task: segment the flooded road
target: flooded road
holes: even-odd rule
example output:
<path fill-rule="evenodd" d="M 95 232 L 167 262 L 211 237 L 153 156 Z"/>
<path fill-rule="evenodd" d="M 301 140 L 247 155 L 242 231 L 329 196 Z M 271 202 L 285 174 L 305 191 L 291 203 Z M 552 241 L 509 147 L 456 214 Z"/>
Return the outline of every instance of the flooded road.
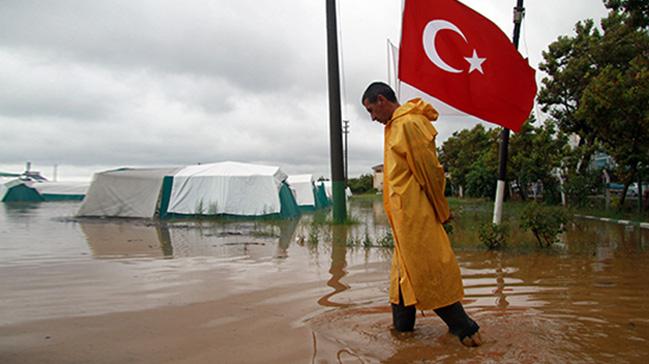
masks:
<path fill-rule="evenodd" d="M 152 355 L 142 347 L 159 345 L 164 341 L 186 344 L 169 355 L 169 362 L 228 362 L 227 346 L 243 341 L 274 346 L 275 351 L 250 351 L 242 362 L 375 362 L 404 363 L 415 362 L 600 362 L 632 363 L 649 361 L 649 281 L 649 230 L 577 219 L 562 237 L 562 243 L 550 249 L 537 249 L 530 235 L 514 229 L 512 239 L 522 243 L 503 252 L 485 252 L 471 227 L 479 223 L 475 218 L 460 218 L 451 236 L 461 268 L 465 287 L 465 308 L 482 327 L 485 346 L 469 350 L 447 333 L 444 324 L 431 312 L 419 313 L 415 333 L 400 334 L 390 331 L 391 319 L 387 298 L 390 251 L 387 247 L 388 231 L 380 201 L 352 201 L 351 214 L 360 224 L 333 227 L 322 222 L 326 216 L 304 215 L 300 220 L 243 222 L 183 221 L 164 223 L 117 220 L 72 220 L 79 203 L 0 204 L 0 362 L 29 362 L 41 358 L 61 359 L 77 349 L 75 363 L 95 358 L 96 350 L 80 355 L 78 343 L 93 344 L 86 331 L 126 321 L 114 333 L 141 330 L 140 317 L 172 316 L 185 317 L 176 333 L 165 328 L 163 320 L 150 319 L 157 335 L 137 335 L 144 341 L 131 349 L 130 356 L 123 357 L 111 350 L 107 362 L 144 361 Z M 70 341 L 50 346 L 43 327 L 54 328 Z M 200 347 L 208 329 L 212 338 Z M 180 334 L 201 329 L 195 336 Z M 202 356 L 191 354 L 205 349 Z"/>

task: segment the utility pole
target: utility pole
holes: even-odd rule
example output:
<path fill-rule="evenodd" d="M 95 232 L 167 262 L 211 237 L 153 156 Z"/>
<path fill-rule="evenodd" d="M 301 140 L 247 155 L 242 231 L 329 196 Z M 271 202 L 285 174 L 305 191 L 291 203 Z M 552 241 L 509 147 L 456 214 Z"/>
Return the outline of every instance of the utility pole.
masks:
<path fill-rule="evenodd" d="M 327 45 L 328 55 L 328 79 L 329 101 L 330 133 L 330 151 L 332 174 L 333 214 L 333 223 L 340 224 L 344 223 L 347 217 L 346 211 L 345 178 L 343 162 L 342 140 L 340 84 L 340 78 L 337 35 L 336 12 L 335 0 L 326 0 Z"/>
<path fill-rule="evenodd" d="M 344 174 L 346 185 L 349 177 L 348 172 L 349 171 L 348 164 L 348 144 L 349 124 L 349 120 L 343 120 L 344 126 L 343 124 L 344 145 L 344 158 L 345 174 Z"/>
<path fill-rule="evenodd" d="M 638 170 L 637 174 L 638 178 L 638 201 L 637 199 L 638 205 L 638 210 L 641 214 L 643 211 L 643 198 L 642 175 L 640 167 L 641 163 L 642 162 L 638 163 Z"/>
<path fill-rule="evenodd" d="M 493 223 L 499 225 L 502 220 L 502 212 L 505 188 L 506 180 L 507 177 L 506 170 L 508 154 L 508 147 L 510 131 L 508 128 L 503 128 L 501 135 L 501 141 L 499 151 L 499 176 L 497 184 L 496 196 L 495 200 L 493 218 Z M 514 24 L 513 43 L 516 49 L 518 50 L 521 23 L 524 16 L 525 10 L 523 6 L 523 0 L 517 0 L 517 4 L 514 10 L 514 14 L 513 18 Z M 525 188 L 528 186 L 520 186 L 520 188 Z"/>

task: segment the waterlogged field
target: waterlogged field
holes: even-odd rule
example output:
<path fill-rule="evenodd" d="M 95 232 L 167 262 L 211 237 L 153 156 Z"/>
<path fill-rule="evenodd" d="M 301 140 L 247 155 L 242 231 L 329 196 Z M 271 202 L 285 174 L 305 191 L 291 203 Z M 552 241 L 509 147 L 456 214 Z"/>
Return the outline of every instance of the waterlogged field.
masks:
<path fill-rule="evenodd" d="M 212 310 L 206 327 L 214 330 L 208 344 L 214 356 L 185 362 L 207 362 L 227 358 L 228 337 L 243 335 L 239 341 L 263 341 L 277 349 L 242 356 L 241 361 L 280 361 L 278 353 L 297 352 L 290 360 L 341 362 L 387 362 L 402 363 L 424 360 L 432 362 L 644 362 L 649 359 L 649 305 L 645 297 L 649 287 L 649 230 L 576 219 L 561 237 L 561 242 L 548 249 L 539 249 L 530 233 L 519 230 L 512 221 L 507 250 L 489 253 L 478 240 L 477 227 L 490 219 L 490 208 L 474 204 L 455 206 L 458 216 L 451 237 L 464 276 L 466 309 L 480 324 L 487 343 L 478 349 L 466 349 L 447 333 L 444 324 L 431 312 L 420 313 L 414 334 L 397 334 L 390 330 L 391 320 L 387 297 L 391 237 L 379 199 L 351 200 L 349 210 L 353 224 L 332 227 L 326 214 L 307 214 L 294 221 L 176 221 L 161 223 L 152 221 L 111 219 L 81 220 L 73 218 L 79 203 L 0 204 L 0 362 L 28 362 L 41 358 L 67 358 L 66 343 L 49 344 L 43 326 L 83 332 L 99 318 L 160 310 L 175 312 L 211 302 L 226 306 L 232 297 L 255 297 L 245 308 L 232 304 L 222 313 Z M 106 348 L 113 362 L 147 360 L 144 349 L 131 348 L 127 358 L 116 341 Z M 76 353 L 78 362 L 95 359 L 96 350 Z M 186 340 L 181 330 L 167 334 L 171 343 Z M 275 337 L 267 331 L 269 323 L 288 333 Z M 250 329 L 243 334 L 241 326 L 227 331 L 237 319 Z M 265 319 L 245 321 L 243 315 L 251 312 Z M 85 334 L 75 342 L 92 344 Z M 131 325 L 142 327 L 137 315 Z M 170 345 L 159 351 L 181 350 Z M 151 334 L 150 342 L 163 339 Z"/>

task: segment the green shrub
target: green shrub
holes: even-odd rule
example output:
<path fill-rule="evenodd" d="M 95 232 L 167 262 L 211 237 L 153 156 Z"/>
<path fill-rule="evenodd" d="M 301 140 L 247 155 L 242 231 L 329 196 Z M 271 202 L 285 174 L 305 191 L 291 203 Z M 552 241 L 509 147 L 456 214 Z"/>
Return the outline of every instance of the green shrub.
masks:
<path fill-rule="evenodd" d="M 311 246 L 317 246 L 319 242 L 319 239 L 320 233 L 318 225 L 314 224 L 312 224 L 308 234 L 307 243 Z"/>
<path fill-rule="evenodd" d="M 563 188 L 568 200 L 569 204 L 576 207 L 584 207 L 588 201 L 588 196 L 598 189 L 598 175 L 592 172 L 588 172 L 582 175 L 572 174 L 567 177 L 564 183 Z"/>
<path fill-rule="evenodd" d="M 366 228 L 363 240 L 362 241 L 362 245 L 365 247 L 370 247 L 373 245 L 372 242 L 371 238 L 369 235 L 367 228 Z"/>
<path fill-rule="evenodd" d="M 394 240 L 391 231 L 387 231 L 382 237 L 377 238 L 376 242 L 379 247 L 392 248 L 394 247 Z"/>
<path fill-rule="evenodd" d="M 549 206 L 536 203 L 531 203 L 523 210 L 520 227 L 525 230 L 531 231 L 534 235 L 540 247 L 548 247 L 558 241 L 558 237 L 565 229 L 565 225 L 569 220 L 569 213 L 563 208 L 555 206 Z"/>
<path fill-rule="evenodd" d="M 480 226 L 479 231 L 479 238 L 482 243 L 490 250 L 495 250 L 503 248 L 506 244 L 506 240 L 508 233 L 508 228 L 505 224 L 501 224 L 485 223 Z"/>
<path fill-rule="evenodd" d="M 473 197 L 483 197 L 492 198 L 495 196 L 496 188 L 496 181 L 495 174 L 492 168 L 490 168 L 486 162 L 482 158 L 472 164 L 469 172 L 466 177 L 467 181 L 466 183 L 467 191 L 467 195 Z"/>

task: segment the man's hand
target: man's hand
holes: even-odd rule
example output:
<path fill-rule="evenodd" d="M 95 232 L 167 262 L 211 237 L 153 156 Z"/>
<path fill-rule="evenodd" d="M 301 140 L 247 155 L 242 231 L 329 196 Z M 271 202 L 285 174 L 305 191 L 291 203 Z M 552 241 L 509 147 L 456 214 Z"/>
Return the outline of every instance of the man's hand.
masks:
<path fill-rule="evenodd" d="M 452 234 L 454 229 L 453 230 L 453 225 L 451 225 L 451 223 L 454 217 L 452 213 L 452 212 L 449 211 L 449 217 L 442 225 L 447 234 Z"/>
<path fill-rule="evenodd" d="M 453 211 L 449 211 L 449 216 L 447 220 L 443 222 L 443 225 L 450 223 L 454 218 L 454 216 L 452 212 Z"/>

